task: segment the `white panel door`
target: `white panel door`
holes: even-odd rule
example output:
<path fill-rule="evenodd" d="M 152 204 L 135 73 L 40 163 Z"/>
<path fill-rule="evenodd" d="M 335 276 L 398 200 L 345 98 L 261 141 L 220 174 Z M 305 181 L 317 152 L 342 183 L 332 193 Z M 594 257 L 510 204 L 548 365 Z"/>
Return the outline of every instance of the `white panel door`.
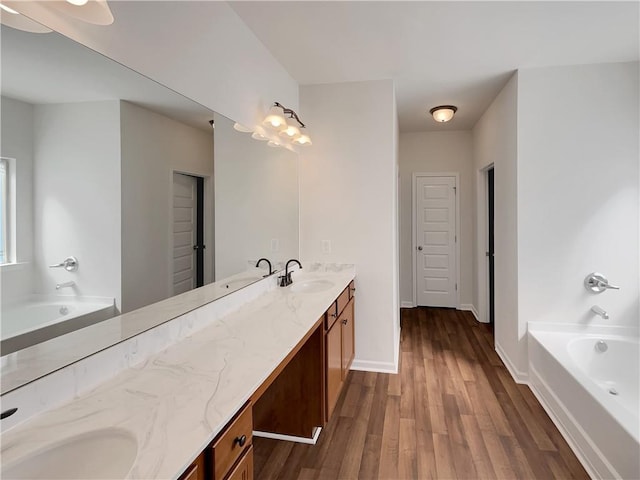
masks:
<path fill-rule="evenodd" d="M 173 276 L 172 283 L 174 296 L 195 288 L 196 282 L 196 252 L 193 248 L 196 244 L 197 182 L 195 177 L 174 172 L 173 181 Z"/>
<path fill-rule="evenodd" d="M 457 307 L 456 224 L 456 184 L 455 177 L 417 176 L 416 181 L 415 231 L 416 259 L 416 302 L 420 306 Z"/>

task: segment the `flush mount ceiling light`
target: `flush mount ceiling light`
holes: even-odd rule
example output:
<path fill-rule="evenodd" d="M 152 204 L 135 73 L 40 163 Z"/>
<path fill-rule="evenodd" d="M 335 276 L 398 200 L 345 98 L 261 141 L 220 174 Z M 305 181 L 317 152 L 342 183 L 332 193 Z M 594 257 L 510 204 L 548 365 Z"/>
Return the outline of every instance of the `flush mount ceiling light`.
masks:
<path fill-rule="evenodd" d="M 289 140 L 292 144 L 306 146 L 312 145 L 312 143 L 305 125 L 300 119 L 298 115 L 294 110 L 285 107 L 276 101 L 269 111 L 263 122 L 263 125 L 275 129 L 280 136 Z M 291 144 L 284 143 L 284 140 L 279 142 L 272 142 L 275 144 L 287 148 Z"/>
<path fill-rule="evenodd" d="M 442 123 L 450 121 L 453 117 L 457 110 L 457 107 L 452 105 L 444 105 L 438 106 L 430 109 L 430 113 L 433 117 L 435 121 Z"/>

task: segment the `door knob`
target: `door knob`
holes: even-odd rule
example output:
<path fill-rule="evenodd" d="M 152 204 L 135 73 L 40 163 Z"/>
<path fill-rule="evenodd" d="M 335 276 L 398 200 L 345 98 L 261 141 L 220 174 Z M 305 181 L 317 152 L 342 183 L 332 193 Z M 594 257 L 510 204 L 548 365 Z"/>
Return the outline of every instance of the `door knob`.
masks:
<path fill-rule="evenodd" d="M 420 252 L 421 250 L 422 252 L 423 248 L 422 246 L 418 246 L 417 248 Z"/>

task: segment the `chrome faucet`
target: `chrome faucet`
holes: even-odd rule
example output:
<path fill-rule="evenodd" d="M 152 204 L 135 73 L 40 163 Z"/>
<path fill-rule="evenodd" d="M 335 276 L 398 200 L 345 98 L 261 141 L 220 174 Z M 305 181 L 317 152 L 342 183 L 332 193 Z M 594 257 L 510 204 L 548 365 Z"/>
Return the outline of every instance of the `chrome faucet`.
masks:
<path fill-rule="evenodd" d="M 70 272 L 74 272 L 78 270 L 79 263 L 76 257 L 72 256 L 68 256 L 70 257 L 65 258 L 63 262 L 57 264 L 49 265 L 49 268 L 63 268 Z"/>
<path fill-rule="evenodd" d="M 69 281 L 60 284 L 56 284 L 56 290 L 58 290 L 62 288 L 71 287 L 75 286 L 75 282 L 73 281 Z"/>
<path fill-rule="evenodd" d="M 596 305 L 595 305 L 591 307 L 591 311 L 606 320 L 609 319 L 609 315 L 605 310 L 600 307 Z"/>
<path fill-rule="evenodd" d="M 262 261 L 266 261 L 268 265 L 269 269 L 269 273 L 266 275 L 263 276 L 265 277 L 269 276 L 273 273 L 272 266 L 271 262 L 266 258 L 260 258 L 257 262 L 255 266 L 256 268 L 259 267 L 259 266 Z"/>
<path fill-rule="evenodd" d="M 279 286 L 281 287 L 285 287 L 291 285 L 293 282 L 291 275 L 292 272 L 288 272 L 289 264 L 293 262 L 297 263 L 300 269 L 302 269 L 303 268 L 301 264 L 298 260 L 294 259 L 289 259 L 291 260 L 288 260 L 285 266 L 285 274 L 282 276 L 278 277 L 279 281 Z"/>

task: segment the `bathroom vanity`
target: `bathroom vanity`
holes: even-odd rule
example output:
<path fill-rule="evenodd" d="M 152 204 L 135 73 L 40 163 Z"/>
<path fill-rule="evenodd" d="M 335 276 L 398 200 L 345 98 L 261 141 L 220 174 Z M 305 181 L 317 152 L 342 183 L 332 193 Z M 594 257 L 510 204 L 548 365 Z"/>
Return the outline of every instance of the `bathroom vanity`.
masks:
<path fill-rule="evenodd" d="M 252 441 L 254 430 L 257 436 L 314 442 L 331 416 L 354 357 L 354 318 L 355 288 L 353 279 L 294 348 L 251 396 L 250 402 L 246 403 L 213 442 L 204 450 L 181 476 L 179 480 L 212 480 L 231 479 L 248 480 L 253 478 L 253 460 Z M 313 289 L 320 281 L 306 282 L 307 288 Z"/>
<path fill-rule="evenodd" d="M 354 354 L 354 288 L 355 268 L 351 266 L 328 266 L 294 271 L 292 286 L 276 287 L 274 277 L 259 282 L 269 286 L 263 294 L 226 315 L 210 320 L 201 328 L 157 354 L 78 395 L 71 401 L 36 416 L 2 434 L 3 479 L 7 470 L 16 471 L 24 464 L 38 465 L 42 461 L 42 452 L 79 439 L 86 445 L 97 435 L 106 436 L 127 452 L 126 478 L 252 479 L 252 435 L 279 435 L 283 438 L 297 437 L 312 442 L 331 416 Z M 207 315 L 206 306 L 189 313 L 199 322 Z M 120 458 L 103 458 L 114 448 L 100 451 L 103 462 L 118 463 Z"/>

